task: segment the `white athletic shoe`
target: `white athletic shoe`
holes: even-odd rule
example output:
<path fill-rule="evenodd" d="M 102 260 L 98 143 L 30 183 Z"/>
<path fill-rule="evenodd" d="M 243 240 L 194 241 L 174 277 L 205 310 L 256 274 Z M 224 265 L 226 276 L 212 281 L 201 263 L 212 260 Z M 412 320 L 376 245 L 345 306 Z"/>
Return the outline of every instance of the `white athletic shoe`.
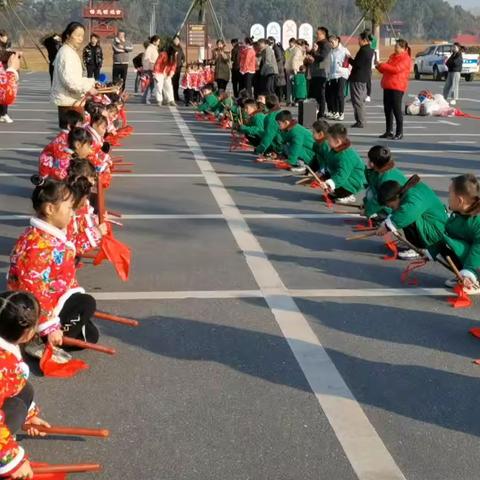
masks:
<path fill-rule="evenodd" d="M 10 124 L 14 122 L 13 121 L 9 116 L 8 114 L 7 114 L 0 118 L 4 119 L 2 121 L 2 122 Z"/>
<path fill-rule="evenodd" d="M 300 166 L 292 167 L 291 167 L 290 171 L 293 173 L 301 175 L 304 175 L 306 172 L 306 167 L 302 166 L 298 165 Z"/>
<path fill-rule="evenodd" d="M 455 106 L 457 102 L 456 101 L 456 100 L 451 100 L 450 103 L 450 105 L 454 106 L 454 104 Z"/>
<path fill-rule="evenodd" d="M 344 121 L 345 117 L 343 113 L 342 114 L 338 114 L 337 120 L 342 121 Z"/>
<path fill-rule="evenodd" d="M 369 96 L 367 96 L 365 100 L 366 103 L 370 103 L 371 101 L 371 97 Z"/>
<path fill-rule="evenodd" d="M 335 114 L 330 112 L 326 112 L 325 114 L 325 118 L 329 119 L 333 119 Z"/>
<path fill-rule="evenodd" d="M 40 360 L 43 356 L 45 349 L 45 345 L 42 340 L 38 336 L 26 345 L 24 349 L 27 354 L 32 357 Z M 64 364 L 69 362 L 73 358 L 70 354 L 64 350 L 58 347 L 53 347 L 52 360 L 59 364 Z"/>
<path fill-rule="evenodd" d="M 398 256 L 400 259 L 405 260 L 414 260 L 418 258 L 420 258 L 420 256 L 416 251 L 412 249 L 408 249 L 408 250 L 399 251 Z"/>
<path fill-rule="evenodd" d="M 444 285 L 448 288 L 453 288 L 458 285 L 458 280 L 455 276 L 454 278 L 448 279 L 445 281 Z"/>
<path fill-rule="evenodd" d="M 343 198 L 339 198 L 335 199 L 335 202 L 341 204 L 346 204 L 353 203 L 356 201 L 356 197 L 353 195 L 351 195 Z"/>

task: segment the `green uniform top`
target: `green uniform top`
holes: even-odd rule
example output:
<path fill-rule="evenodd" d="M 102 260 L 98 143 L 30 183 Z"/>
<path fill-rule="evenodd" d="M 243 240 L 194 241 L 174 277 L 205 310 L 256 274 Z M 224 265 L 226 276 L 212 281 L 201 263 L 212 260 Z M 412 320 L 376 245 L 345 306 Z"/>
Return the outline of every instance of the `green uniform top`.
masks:
<path fill-rule="evenodd" d="M 327 161 L 330 148 L 328 143 L 325 138 L 322 142 L 318 142 L 316 140 L 313 146 L 313 151 L 315 155 L 310 165 L 314 171 L 322 171 L 322 170 L 326 171 L 327 167 Z"/>
<path fill-rule="evenodd" d="M 290 165 L 295 166 L 298 164 L 298 160 L 302 160 L 309 165 L 315 155 L 313 149 L 315 142 L 312 132 L 308 129 L 297 123 L 291 128 L 281 133 L 285 152 L 288 157 L 287 160 Z"/>
<path fill-rule="evenodd" d="M 264 130 L 265 119 L 266 115 L 261 112 L 257 112 L 249 118 L 248 124 L 240 126 L 239 131 L 244 134 L 251 137 L 257 137 L 259 138 L 263 136 Z"/>
<path fill-rule="evenodd" d="M 403 173 L 398 168 L 392 168 L 383 172 L 379 172 L 373 169 L 366 168 L 365 172 L 367 183 L 367 188 L 364 200 L 364 207 L 367 218 L 369 218 L 376 214 L 383 212 L 389 214 L 391 213 L 391 209 L 380 204 L 378 200 L 378 190 L 383 183 L 389 181 L 395 181 L 402 186 L 406 183 L 407 179 Z"/>
<path fill-rule="evenodd" d="M 307 79 L 305 73 L 301 72 L 294 75 L 293 80 L 293 95 L 295 100 L 304 100 L 308 97 L 307 88 Z"/>
<path fill-rule="evenodd" d="M 473 280 L 477 280 L 478 272 L 480 268 L 480 216 L 476 215 L 471 216 L 463 215 L 454 212 L 450 216 L 445 227 L 445 233 L 441 242 L 448 245 L 455 253 L 462 263 L 462 275 L 469 276 Z M 440 243 L 428 249 L 433 257 L 438 256 L 441 245 Z"/>
<path fill-rule="evenodd" d="M 281 112 L 279 110 L 275 110 L 268 113 L 265 118 L 264 131 L 261 142 L 255 149 L 255 153 L 262 154 L 270 150 L 272 150 L 277 153 L 282 153 L 282 147 L 283 143 L 278 123 L 276 121 L 277 114 Z"/>
<path fill-rule="evenodd" d="M 364 187 L 366 181 L 365 176 L 365 165 L 357 151 L 351 147 L 349 147 L 342 151 L 338 152 L 334 150 L 330 150 L 327 157 L 327 171 L 330 177 L 326 182 L 332 189 L 343 188 L 353 194 L 360 192 Z"/>
<path fill-rule="evenodd" d="M 218 98 L 215 94 L 212 93 L 208 95 L 203 99 L 203 103 L 198 106 L 198 111 L 204 113 L 216 111 L 217 106 L 220 102 Z"/>
<path fill-rule="evenodd" d="M 373 35 L 372 34 L 372 39 L 370 45 L 370 46 L 373 50 L 377 50 L 378 44 L 378 38 Z"/>
<path fill-rule="evenodd" d="M 423 247 L 428 248 L 442 240 L 445 232 L 445 225 L 448 219 L 446 209 L 440 199 L 432 189 L 424 183 L 420 182 L 406 192 L 401 201 L 400 207 L 396 210 L 387 218 L 386 223 L 387 227 L 391 230 L 402 229 L 414 224 L 424 244 Z"/>

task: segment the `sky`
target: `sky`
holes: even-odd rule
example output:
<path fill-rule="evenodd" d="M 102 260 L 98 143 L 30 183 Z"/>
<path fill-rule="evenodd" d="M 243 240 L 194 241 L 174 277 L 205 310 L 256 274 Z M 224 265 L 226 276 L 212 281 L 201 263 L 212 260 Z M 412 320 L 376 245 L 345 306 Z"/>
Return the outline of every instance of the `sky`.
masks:
<path fill-rule="evenodd" d="M 461 5 L 463 8 L 468 9 L 476 9 L 480 8 L 480 0 L 448 0 L 449 3 L 453 5 Z"/>

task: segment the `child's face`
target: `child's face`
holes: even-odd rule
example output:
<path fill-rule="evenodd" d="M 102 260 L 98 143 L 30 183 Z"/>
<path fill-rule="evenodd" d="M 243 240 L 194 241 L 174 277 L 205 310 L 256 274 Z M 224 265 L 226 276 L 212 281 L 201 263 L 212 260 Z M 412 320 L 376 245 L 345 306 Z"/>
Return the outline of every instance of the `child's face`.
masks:
<path fill-rule="evenodd" d="M 73 202 L 74 200 L 71 194 L 66 200 L 62 201 L 57 204 L 47 204 L 45 210 L 45 215 L 47 222 L 59 229 L 62 230 L 66 228 L 70 222 L 74 213 L 73 206 Z"/>
<path fill-rule="evenodd" d="M 103 123 L 97 123 L 93 125 L 93 129 L 103 138 L 105 135 L 107 130 L 107 126 L 106 124 L 102 122 Z"/>
<path fill-rule="evenodd" d="M 396 199 L 386 202 L 386 206 L 393 210 L 398 210 L 400 206 L 400 202 L 401 203 L 399 198 L 396 198 Z"/>
<path fill-rule="evenodd" d="M 458 195 L 455 191 L 452 184 L 451 184 L 449 188 L 449 208 L 451 211 L 460 212 L 464 211 L 468 206 L 466 201 L 464 197 Z"/>
<path fill-rule="evenodd" d="M 329 136 L 327 137 L 329 145 L 331 149 L 335 149 L 339 147 L 343 144 L 343 140 L 341 138 L 331 137 L 333 136 Z"/>
<path fill-rule="evenodd" d="M 245 108 L 246 112 L 248 115 L 252 115 L 256 110 L 256 107 L 253 105 L 247 105 Z"/>
<path fill-rule="evenodd" d="M 313 131 L 313 135 L 316 142 L 320 143 L 324 141 L 325 140 L 325 136 L 324 132 L 319 132 Z"/>
<path fill-rule="evenodd" d="M 261 95 L 259 96 L 258 97 L 258 102 L 262 103 L 263 104 L 267 103 L 266 102 L 266 96 L 262 95 Z"/>
<path fill-rule="evenodd" d="M 77 142 L 74 146 L 74 150 L 77 155 L 81 158 L 87 158 L 92 152 L 92 148 L 90 143 L 89 142 L 83 143 Z"/>
<path fill-rule="evenodd" d="M 288 121 L 279 121 L 277 122 L 281 131 L 283 131 L 287 130 L 290 124 L 290 122 Z"/>

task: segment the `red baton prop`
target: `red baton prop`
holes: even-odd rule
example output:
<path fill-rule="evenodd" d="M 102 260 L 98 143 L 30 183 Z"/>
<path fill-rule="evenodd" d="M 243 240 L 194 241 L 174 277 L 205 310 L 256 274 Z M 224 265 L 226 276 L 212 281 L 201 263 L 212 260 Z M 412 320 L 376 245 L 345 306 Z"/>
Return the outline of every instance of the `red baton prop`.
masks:
<path fill-rule="evenodd" d="M 102 312 L 95 311 L 94 313 L 94 317 L 100 319 L 109 321 L 129 326 L 136 327 L 139 325 L 139 322 L 136 320 L 126 318 L 117 316 Z"/>
<path fill-rule="evenodd" d="M 130 174 L 134 172 L 132 170 L 124 169 L 118 169 L 114 168 L 112 173 L 117 174 L 121 173 L 122 174 Z"/>
<path fill-rule="evenodd" d="M 111 355 L 115 355 L 117 350 L 101 345 L 95 344 L 64 336 L 63 339 L 62 344 L 68 346 L 72 346 L 81 348 L 88 349 Z"/>
<path fill-rule="evenodd" d="M 27 423 L 22 426 L 23 431 L 28 431 L 28 429 L 33 428 L 42 433 L 62 435 L 80 436 L 97 437 L 106 438 L 110 436 L 110 433 L 108 429 L 99 429 L 79 428 L 73 427 L 53 426 L 49 427 L 30 424 Z"/>
<path fill-rule="evenodd" d="M 100 464 L 60 464 L 56 465 L 41 465 L 33 467 L 34 474 L 66 473 L 78 473 L 97 472 L 101 471 L 102 468 Z"/>

